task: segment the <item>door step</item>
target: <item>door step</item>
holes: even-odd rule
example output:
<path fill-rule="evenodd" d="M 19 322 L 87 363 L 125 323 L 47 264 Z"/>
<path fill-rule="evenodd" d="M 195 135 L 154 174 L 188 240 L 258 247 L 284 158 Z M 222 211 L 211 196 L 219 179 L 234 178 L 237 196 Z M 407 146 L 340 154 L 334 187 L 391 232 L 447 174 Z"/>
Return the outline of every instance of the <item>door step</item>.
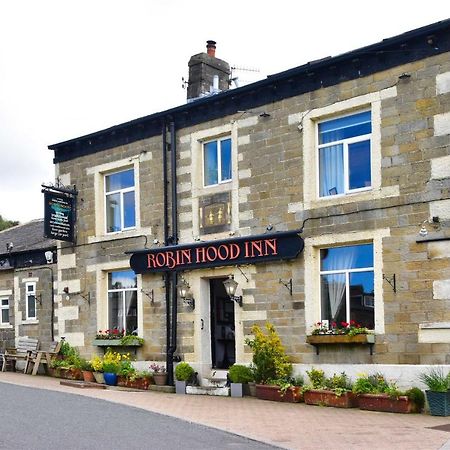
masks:
<path fill-rule="evenodd" d="M 230 387 L 206 386 L 186 386 L 186 394 L 197 395 L 223 396 L 230 396 Z"/>

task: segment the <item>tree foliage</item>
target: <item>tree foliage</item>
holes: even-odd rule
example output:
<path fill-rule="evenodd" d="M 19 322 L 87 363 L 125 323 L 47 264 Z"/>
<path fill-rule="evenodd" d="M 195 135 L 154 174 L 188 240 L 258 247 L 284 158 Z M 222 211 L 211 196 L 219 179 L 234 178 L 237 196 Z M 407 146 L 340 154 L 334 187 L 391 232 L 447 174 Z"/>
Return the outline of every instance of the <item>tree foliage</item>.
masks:
<path fill-rule="evenodd" d="M 19 222 L 17 221 L 12 221 L 5 219 L 0 215 L 0 231 L 10 228 L 19 224 Z"/>

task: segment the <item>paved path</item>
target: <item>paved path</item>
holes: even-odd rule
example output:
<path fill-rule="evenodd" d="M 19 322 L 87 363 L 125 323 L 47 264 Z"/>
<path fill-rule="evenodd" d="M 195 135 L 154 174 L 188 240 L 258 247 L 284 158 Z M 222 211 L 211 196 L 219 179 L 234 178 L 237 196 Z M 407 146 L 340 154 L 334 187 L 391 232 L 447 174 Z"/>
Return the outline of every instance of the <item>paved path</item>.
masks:
<path fill-rule="evenodd" d="M 367 450 L 383 450 L 387 449 L 404 450 L 416 449 L 427 450 L 450 449 L 450 418 L 425 415 L 381 413 L 351 409 L 345 409 L 318 407 L 301 404 L 292 404 L 264 401 L 247 397 L 240 399 L 225 397 L 217 397 L 168 394 L 150 391 L 134 392 L 115 390 L 79 389 L 60 385 L 59 379 L 42 376 L 33 376 L 7 372 L 0 374 L 0 382 L 9 383 L 76 394 L 128 405 L 163 414 L 226 431 L 287 449 L 318 450 L 329 448 L 336 450 L 362 449 Z M 436 430 L 430 427 L 448 425 L 449 431 Z"/>

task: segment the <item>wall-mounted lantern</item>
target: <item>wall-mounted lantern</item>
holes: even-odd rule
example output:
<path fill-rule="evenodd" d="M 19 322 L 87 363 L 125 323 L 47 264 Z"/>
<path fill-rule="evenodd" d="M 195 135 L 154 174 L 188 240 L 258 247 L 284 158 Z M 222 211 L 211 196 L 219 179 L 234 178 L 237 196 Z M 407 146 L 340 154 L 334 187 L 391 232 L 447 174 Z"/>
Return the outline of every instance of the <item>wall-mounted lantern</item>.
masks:
<path fill-rule="evenodd" d="M 230 299 L 237 303 L 241 308 L 242 306 L 242 296 L 237 296 L 235 295 L 237 288 L 238 284 L 239 283 L 234 280 L 234 276 L 230 274 L 228 278 L 228 279 L 223 282 L 226 292 Z"/>
<path fill-rule="evenodd" d="M 195 300 L 191 291 L 189 285 L 182 277 L 180 281 L 177 285 L 177 289 L 179 297 L 182 299 L 184 304 L 192 309 L 195 309 Z"/>

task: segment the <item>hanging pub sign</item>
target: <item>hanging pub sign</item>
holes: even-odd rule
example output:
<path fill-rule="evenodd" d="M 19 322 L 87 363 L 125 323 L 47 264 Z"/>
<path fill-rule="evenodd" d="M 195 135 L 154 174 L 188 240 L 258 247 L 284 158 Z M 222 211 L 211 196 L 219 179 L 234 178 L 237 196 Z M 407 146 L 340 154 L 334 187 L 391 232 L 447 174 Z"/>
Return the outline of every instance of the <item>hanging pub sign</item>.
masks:
<path fill-rule="evenodd" d="M 45 189 L 42 191 L 44 194 L 44 237 L 52 239 L 70 242 L 74 242 L 75 204 L 75 199 L 74 195 L 59 191 Z"/>
<path fill-rule="evenodd" d="M 293 259 L 303 250 L 304 240 L 298 235 L 298 231 L 288 231 L 252 236 L 182 245 L 140 250 L 131 252 L 130 265 L 135 273 L 163 272 L 174 270 L 186 270 L 222 266 L 264 263 L 271 261 Z"/>

